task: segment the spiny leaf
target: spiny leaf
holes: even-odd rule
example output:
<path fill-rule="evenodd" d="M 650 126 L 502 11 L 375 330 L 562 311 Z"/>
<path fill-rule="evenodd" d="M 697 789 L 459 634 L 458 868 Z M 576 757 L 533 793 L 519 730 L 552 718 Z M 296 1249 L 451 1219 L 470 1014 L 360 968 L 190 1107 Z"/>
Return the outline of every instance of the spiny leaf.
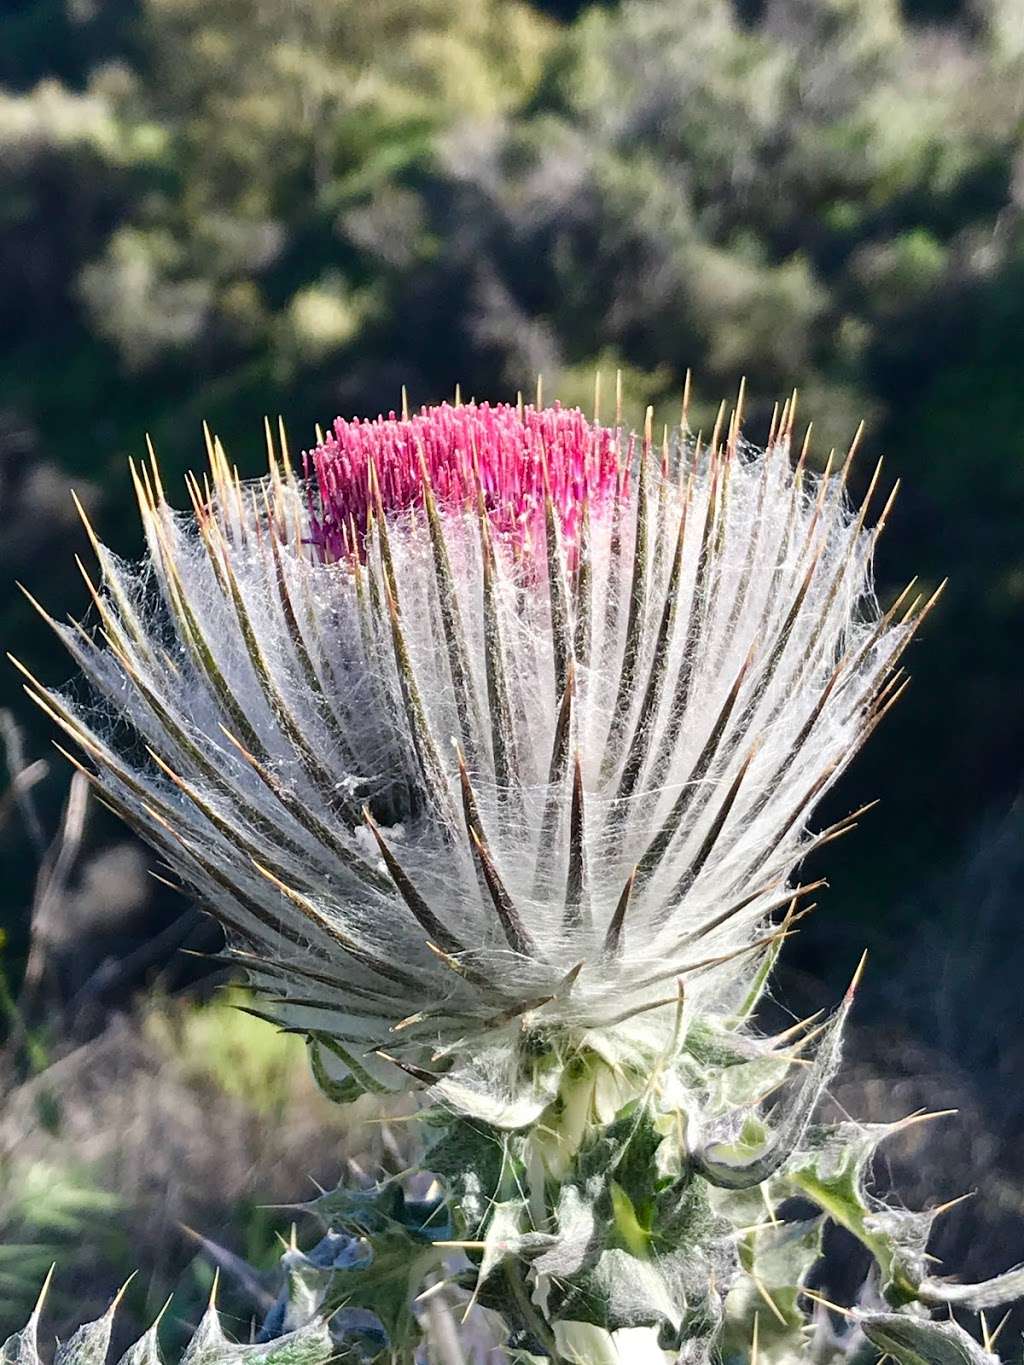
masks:
<path fill-rule="evenodd" d="M 984 1349 L 955 1322 L 940 1323 L 896 1313 L 857 1313 L 856 1319 L 868 1341 L 901 1365 L 999 1365 L 998 1358 Z"/>
<path fill-rule="evenodd" d="M 918 1297 L 921 1302 L 933 1305 L 950 1305 L 966 1307 L 974 1311 L 995 1307 L 1024 1297 L 1024 1265 L 985 1281 L 973 1284 L 958 1284 L 929 1277 L 922 1280 L 918 1288 Z"/>
<path fill-rule="evenodd" d="M 263 1343 L 250 1345 L 231 1342 L 223 1333 L 213 1298 L 181 1357 L 181 1365 L 325 1365 L 336 1352 L 326 1321 L 318 1317 L 287 1334 Z M 113 1320 L 120 1298 L 119 1294 L 105 1314 L 95 1321 L 81 1326 L 55 1352 L 52 1365 L 104 1365 L 109 1348 Z M 5 1365 L 40 1365 L 36 1340 L 40 1304 L 27 1325 L 0 1348 L 0 1361 Z M 162 1365 L 157 1336 L 159 1316 L 150 1329 L 122 1357 L 118 1365 Z"/>
<path fill-rule="evenodd" d="M 107 1310 L 99 1319 L 79 1327 L 66 1342 L 61 1344 L 55 1353 L 53 1365 L 104 1365 L 110 1342 L 113 1320 L 121 1296 L 120 1293 Z"/>
<path fill-rule="evenodd" d="M 768 1141 L 746 1152 L 741 1145 L 713 1142 L 698 1148 L 693 1157 L 695 1166 L 712 1184 L 730 1189 L 743 1189 L 762 1183 L 782 1167 L 794 1151 L 826 1086 L 839 1063 L 843 1028 L 852 1003 L 852 994 L 848 992 L 843 1004 L 827 1028 L 814 1061 L 792 1099 L 775 1107 L 773 1130 Z"/>

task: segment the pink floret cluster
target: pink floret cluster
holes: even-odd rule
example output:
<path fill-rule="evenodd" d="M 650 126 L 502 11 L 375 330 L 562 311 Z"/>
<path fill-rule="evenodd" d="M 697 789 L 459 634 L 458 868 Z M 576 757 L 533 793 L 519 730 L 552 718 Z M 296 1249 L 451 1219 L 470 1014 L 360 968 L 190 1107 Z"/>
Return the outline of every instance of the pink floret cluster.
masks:
<path fill-rule="evenodd" d="M 588 421 L 579 409 L 518 407 L 508 404 L 471 403 L 454 406 L 444 403 L 401 419 L 393 413 L 370 420 L 338 418 L 322 443 L 303 457 L 312 495 L 311 516 L 313 538 L 326 559 L 335 560 L 361 553 L 372 505 L 370 470 L 375 470 L 385 513 L 397 513 L 424 505 L 424 466 L 437 503 L 442 508 L 475 507 L 479 487 L 492 527 L 524 553 L 540 547 L 545 537 L 545 485 L 550 491 L 553 507 L 571 561 L 585 504 L 594 509 L 625 490 L 627 476 L 620 468 L 618 432 Z"/>

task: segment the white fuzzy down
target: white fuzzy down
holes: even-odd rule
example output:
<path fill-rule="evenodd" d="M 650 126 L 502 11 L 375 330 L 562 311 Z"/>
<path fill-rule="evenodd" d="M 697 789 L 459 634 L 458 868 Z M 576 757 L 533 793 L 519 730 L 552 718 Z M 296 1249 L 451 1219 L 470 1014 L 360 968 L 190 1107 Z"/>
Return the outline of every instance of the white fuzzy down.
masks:
<path fill-rule="evenodd" d="M 50 693 L 46 704 L 86 751 L 101 786 L 218 919 L 261 991 L 295 1002 L 272 1007 L 293 1025 L 336 1037 L 370 1074 L 389 1086 L 406 1082 L 373 1048 L 436 1071 L 467 1049 L 500 1054 L 524 1014 L 544 1032 L 595 1041 L 612 1035 L 656 1048 L 672 1026 L 673 1008 L 642 1009 L 685 985 L 688 1011 L 728 1014 L 739 1006 L 765 951 L 766 916 L 785 907 L 788 878 L 808 847 L 811 810 L 857 749 L 909 625 L 880 625 L 871 585 L 872 534 L 852 514 L 840 482 L 794 473 L 785 442 L 765 453 L 742 446 L 713 460 L 680 437 L 664 470 L 654 456 L 618 507 L 592 508 L 589 541 L 591 647 L 575 666 L 567 763 L 553 787 L 547 782 L 559 706 L 547 565 L 494 541 L 498 641 L 512 721 L 513 776 L 500 786 L 491 739 L 481 529 L 474 509 L 440 509 L 471 680 L 474 720 L 459 720 L 431 537 L 422 511 L 389 520 L 386 548 L 374 533 L 358 577 L 350 563 L 321 564 L 308 543 L 307 489 L 276 478 L 240 488 L 223 479 L 208 509 L 205 543 L 194 517 L 172 513 L 159 496 L 147 516 L 152 568 L 133 571 L 104 551 L 103 618 L 91 633 L 60 627 L 101 701 L 87 706 Z M 463 820 L 457 750 L 464 750 L 486 845 L 533 949 L 517 953 L 504 933 Z M 390 880 L 371 831 L 358 818 L 365 803 L 417 893 L 466 951 L 451 954 L 476 974 L 469 981 L 427 945 L 429 936 Z M 634 548 L 641 503 L 648 526 L 633 682 L 616 714 L 634 578 Z M 583 892 L 571 915 L 566 908 L 574 756 L 579 755 L 583 794 Z M 654 872 L 644 875 L 644 859 L 683 792 L 689 800 Z M 608 926 L 629 876 L 640 865 L 617 951 L 606 950 Z M 567 597 L 570 634 L 583 607 L 562 547 L 558 572 Z M 661 698 L 644 727 L 637 724 L 653 668 L 663 668 Z M 739 677 L 735 702 L 704 772 L 697 763 Z M 633 791 L 619 800 L 621 777 L 636 744 L 643 746 Z M 683 509 L 687 517 L 677 589 L 667 594 Z M 399 641 L 388 614 L 386 550 L 393 565 Z M 436 788 L 424 776 L 424 735 L 440 764 Z M 345 865 L 339 847 L 376 871 L 375 885 Z M 278 578 L 278 562 L 301 638 L 297 648 Z M 672 611 L 666 644 L 657 647 L 666 600 Z M 414 698 L 399 663 L 403 647 L 411 663 Z M 723 806 L 744 764 L 747 769 L 723 820 Z M 393 1025 L 421 1011 L 427 1017 L 396 1032 Z M 181 781 L 176 784 L 146 752 L 150 748 Z M 714 917 L 751 899 L 715 929 Z M 255 748 L 263 774 L 239 751 Z"/>

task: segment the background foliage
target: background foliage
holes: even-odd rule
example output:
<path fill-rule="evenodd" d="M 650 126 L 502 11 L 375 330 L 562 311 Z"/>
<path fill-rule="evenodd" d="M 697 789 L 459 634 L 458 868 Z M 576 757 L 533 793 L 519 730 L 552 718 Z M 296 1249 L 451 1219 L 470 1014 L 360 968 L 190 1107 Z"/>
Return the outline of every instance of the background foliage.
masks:
<path fill-rule="evenodd" d="M 84 548 L 67 491 L 76 486 L 108 542 L 127 555 L 140 547 L 123 463 L 151 432 L 173 489 L 199 456 L 201 419 L 217 427 L 244 473 L 259 469 L 261 414 L 282 411 L 298 448 L 336 414 L 392 408 L 404 383 L 415 403 L 442 398 L 458 378 L 465 393 L 510 398 L 542 371 L 547 393 L 588 403 L 595 366 L 622 367 L 632 417 L 649 401 L 671 421 L 687 365 L 698 375 L 699 421 L 747 375 L 751 437 L 764 437 L 773 400 L 799 384 L 818 460 L 870 422 L 855 492 L 881 450 L 904 486 L 878 565 L 883 599 L 916 570 L 927 586 L 950 574 L 946 601 L 909 657 L 916 685 L 835 797 L 826 819 L 879 794 L 884 804 L 847 845 L 828 849 L 828 914 L 802 936 L 791 983 L 800 997 L 841 982 L 862 942 L 874 948 L 877 1044 L 864 1043 L 867 1071 L 895 1032 L 910 1092 L 930 1100 L 944 1085 L 969 1111 L 970 1144 L 943 1150 L 944 1180 L 997 1178 L 1000 1246 L 972 1246 L 980 1272 L 1021 1256 L 1019 1114 L 1006 1100 L 1024 1081 L 1017 1002 L 1023 954 L 1016 928 L 1024 711 L 1019 703 L 1024 595 L 1024 383 L 1024 12 L 1018 0 L 537 0 L 15 0 L 4 7 L 0 61 L 0 611 L 4 640 L 49 681 L 67 672 L 54 644 L 10 583 L 20 577 L 56 612 L 85 610 L 71 552 Z M 216 937 L 146 874 L 145 858 L 101 812 L 63 811 L 67 780 L 57 763 L 0 835 L 2 962 L 12 998 L 29 958 L 13 1071 L 24 1073 L 26 1038 L 55 1051 L 94 1036 L 156 976 L 172 992 L 196 977 L 178 947 L 215 948 Z M 8 736 L 11 772 L 47 751 L 48 731 L 23 705 L 15 673 L 0 677 L 0 702 L 17 710 L 25 734 Z"/>

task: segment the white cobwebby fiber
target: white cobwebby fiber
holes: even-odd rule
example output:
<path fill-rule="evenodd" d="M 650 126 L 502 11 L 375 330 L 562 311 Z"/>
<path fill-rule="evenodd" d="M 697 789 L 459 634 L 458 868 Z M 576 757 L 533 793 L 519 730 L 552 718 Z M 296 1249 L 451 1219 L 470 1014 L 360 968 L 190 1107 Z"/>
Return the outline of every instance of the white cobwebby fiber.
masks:
<path fill-rule="evenodd" d="M 880 622 L 871 587 L 872 534 L 848 507 L 841 481 L 794 473 L 785 443 L 709 457 L 681 437 L 664 465 L 651 456 L 620 501 L 593 508 L 579 553 L 559 545 L 552 575 L 543 555 L 521 555 L 495 535 L 490 553 L 474 510 L 443 508 L 444 574 L 423 511 L 404 513 L 370 535 L 365 564 L 321 563 L 308 543 L 307 489 L 278 479 L 240 487 L 224 481 L 197 523 L 155 497 L 145 511 L 152 569 L 134 573 L 104 550 L 100 630 L 59 629 L 102 700 L 104 716 L 50 693 L 44 703 L 86 751 L 108 796 L 226 927 L 230 945 L 287 1023 L 333 1038 L 370 1078 L 394 1087 L 408 1082 L 374 1047 L 433 1072 L 476 1052 L 465 1083 L 515 1090 L 501 1073 L 525 1017 L 546 1036 L 658 1049 L 673 1026 L 677 977 L 691 1013 L 728 1014 L 738 1008 L 763 957 L 766 917 L 787 904 L 787 878 L 810 844 L 808 817 L 871 727 L 883 688 L 911 627 Z M 473 832 L 468 831 L 458 754 L 465 756 Z M 452 632 L 467 675 L 455 683 Z M 553 625 L 551 583 L 565 623 Z"/>

